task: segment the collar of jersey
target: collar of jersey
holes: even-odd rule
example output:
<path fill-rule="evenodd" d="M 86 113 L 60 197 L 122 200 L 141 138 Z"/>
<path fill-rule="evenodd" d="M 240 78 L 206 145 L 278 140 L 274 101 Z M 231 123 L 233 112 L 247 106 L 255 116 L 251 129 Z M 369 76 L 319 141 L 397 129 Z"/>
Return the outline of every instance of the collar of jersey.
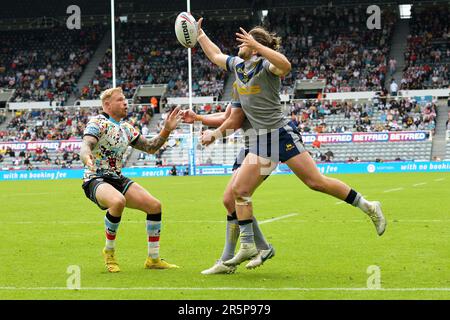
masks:
<path fill-rule="evenodd" d="M 108 115 L 108 114 L 104 112 L 100 113 L 106 118 L 115 124 L 120 125 L 120 122 L 117 121 Z"/>
<path fill-rule="evenodd" d="M 256 57 L 247 62 L 245 61 L 242 62 L 237 65 L 237 72 L 238 76 L 241 81 L 242 82 L 246 84 L 247 83 L 257 74 L 262 70 L 262 63 L 263 61 L 261 57 Z M 248 70 L 246 70 L 246 69 L 246 64 L 248 68 Z"/>

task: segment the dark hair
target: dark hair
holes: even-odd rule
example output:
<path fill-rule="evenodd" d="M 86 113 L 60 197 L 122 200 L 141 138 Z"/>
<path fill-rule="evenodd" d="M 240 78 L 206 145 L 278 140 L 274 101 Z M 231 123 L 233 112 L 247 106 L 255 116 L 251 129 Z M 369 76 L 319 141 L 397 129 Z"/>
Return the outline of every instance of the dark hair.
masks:
<path fill-rule="evenodd" d="M 276 33 L 271 33 L 262 27 L 261 26 L 257 26 L 255 27 L 249 31 L 249 34 L 252 35 L 255 40 L 263 45 L 268 47 L 274 50 L 279 50 L 281 43 L 281 38 L 276 36 Z"/>

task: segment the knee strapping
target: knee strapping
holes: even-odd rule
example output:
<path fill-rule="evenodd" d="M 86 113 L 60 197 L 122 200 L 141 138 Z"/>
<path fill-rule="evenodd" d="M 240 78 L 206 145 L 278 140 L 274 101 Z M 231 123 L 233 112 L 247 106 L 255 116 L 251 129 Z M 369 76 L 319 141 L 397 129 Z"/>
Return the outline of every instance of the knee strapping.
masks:
<path fill-rule="evenodd" d="M 243 197 L 236 197 L 235 202 L 236 205 L 243 206 L 247 206 L 251 204 L 252 202 L 251 196 L 247 197 L 241 196 Z"/>

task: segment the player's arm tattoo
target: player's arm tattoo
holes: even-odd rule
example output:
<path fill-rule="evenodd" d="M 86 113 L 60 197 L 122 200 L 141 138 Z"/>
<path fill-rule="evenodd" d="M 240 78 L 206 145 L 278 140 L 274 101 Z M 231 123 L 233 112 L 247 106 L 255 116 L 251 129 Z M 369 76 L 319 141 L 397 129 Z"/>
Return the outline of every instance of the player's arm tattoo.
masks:
<path fill-rule="evenodd" d="M 136 149 L 152 154 L 154 153 L 161 148 L 162 145 L 166 142 L 167 138 L 163 137 L 159 134 L 151 139 L 147 139 L 141 135 L 138 139 L 132 146 Z"/>
<path fill-rule="evenodd" d="M 80 150 L 80 158 L 84 164 L 86 164 L 88 159 L 93 159 L 93 156 L 92 151 L 97 143 L 98 142 L 97 138 L 93 137 L 94 136 L 85 135 L 83 138 Z"/>

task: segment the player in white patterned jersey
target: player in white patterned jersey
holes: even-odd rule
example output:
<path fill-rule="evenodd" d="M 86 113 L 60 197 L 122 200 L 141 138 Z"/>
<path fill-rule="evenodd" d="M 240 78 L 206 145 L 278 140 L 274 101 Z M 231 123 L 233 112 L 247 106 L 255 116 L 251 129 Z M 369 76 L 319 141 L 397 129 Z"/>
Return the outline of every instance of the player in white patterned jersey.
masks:
<path fill-rule="evenodd" d="M 129 145 L 133 145 L 139 136 L 139 132 L 130 124 L 124 121 L 117 121 L 104 112 L 99 115 L 90 119 L 84 131 L 84 136 L 91 136 L 99 140 L 92 151 L 94 158 L 95 173 L 90 167 L 85 169 L 84 175 L 84 179 L 89 179 L 97 175 L 103 175 L 120 176 L 121 172 L 123 156 Z"/>
<path fill-rule="evenodd" d="M 103 253 L 106 268 L 110 272 L 116 272 L 120 271 L 115 255 L 115 242 L 117 230 L 125 207 L 142 211 L 147 213 L 148 256 L 144 264 L 146 269 L 170 269 L 178 267 L 163 260 L 159 255 L 159 244 L 161 224 L 161 203 L 139 184 L 122 175 L 122 158 L 128 146 L 150 153 L 155 153 L 165 142 L 170 134 L 181 120 L 180 108 L 175 108 L 166 119 L 163 129 L 157 136 L 149 140 L 144 137 L 130 124 L 122 120 L 127 114 L 127 102 L 121 88 L 117 87 L 104 91 L 101 95 L 103 113 L 91 119 L 85 129 L 80 153 L 80 157 L 86 167 L 84 178 L 83 188 L 87 197 L 103 210 L 108 210 L 104 219 L 105 224 L 106 244 Z"/>

